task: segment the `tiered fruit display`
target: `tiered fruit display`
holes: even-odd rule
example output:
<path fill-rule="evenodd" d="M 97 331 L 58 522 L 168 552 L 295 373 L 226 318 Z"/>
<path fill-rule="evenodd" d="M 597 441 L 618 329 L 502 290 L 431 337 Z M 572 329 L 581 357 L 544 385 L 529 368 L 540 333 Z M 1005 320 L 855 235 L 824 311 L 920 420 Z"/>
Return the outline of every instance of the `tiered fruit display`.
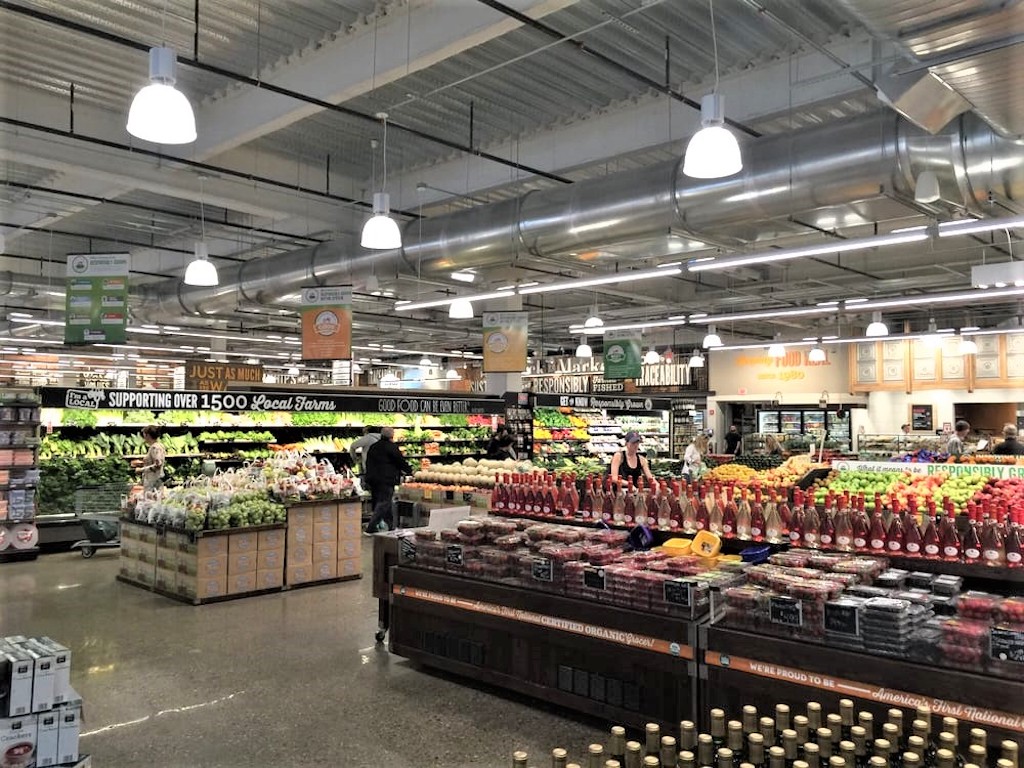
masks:
<path fill-rule="evenodd" d="M 447 490 L 462 488 L 469 490 L 484 488 L 489 490 L 495 486 L 496 480 L 502 473 L 521 472 L 531 472 L 535 467 L 529 462 L 518 462 L 512 459 L 496 460 L 467 458 L 460 463 L 434 465 L 425 460 L 421 469 L 415 472 L 413 476 L 414 482 L 406 485 L 416 488 L 428 488 L 441 487 Z"/>
<path fill-rule="evenodd" d="M 824 504 L 826 497 L 829 492 L 840 495 L 847 491 L 853 495 L 863 493 L 870 503 L 876 493 L 887 494 L 892 485 L 900 478 L 902 473 L 898 472 L 878 472 L 846 470 L 840 472 L 832 471 L 827 477 L 815 482 L 813 486 L 814 502 L 819 505 Z"/>
<path fill-rule="evenodd" d="M 702 478 L 711 481 L 725 483 L 747 484 L 759 478 L 759 473 L 756 469 L 734 462 L 724 463 L 706 472 Z"/>
<path fill-rule="evenodd" d="M 853 494 L 864 493 L 868 509 L 873 508 L 875 494 L 879 494 L 883 505 L 889 506 L 895 501 L 906 509 L 912 497 L 919 509 L 925 509 L 929 500 L 940 507 L 946 497 L 951 501 L 957 513 L 964 513 L 968 502 L 978 490 L 986 485 L 989 479 L 981 475 L 961 475 L 951 476 L 944 472 L 928 475 L 913 474 L 908 472 L 880 472 L 846 470 L 832 473 L 814 484 L 814 502 L 819 505 L 823 504 L 828 493 L 839 494 L 846 492 Z"/>

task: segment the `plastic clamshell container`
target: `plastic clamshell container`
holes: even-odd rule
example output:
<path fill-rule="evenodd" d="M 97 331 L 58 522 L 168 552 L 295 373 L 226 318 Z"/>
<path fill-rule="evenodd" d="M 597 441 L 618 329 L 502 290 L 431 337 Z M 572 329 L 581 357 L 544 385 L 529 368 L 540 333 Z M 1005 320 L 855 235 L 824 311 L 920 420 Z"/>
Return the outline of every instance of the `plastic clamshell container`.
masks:
<path fill-rule="evenodd" d="M 1001 599 L 999 596 L 977 591 L 969 591 L 961 595 L 957 607 L 958 613 L 961 617 L 982 620 L 988 620 L 992 618 Z"/>
<path fill-rule="evenodd" d="M 767 562 L 771 549 L 770 545 L 758 545 L 748 547 L 742 550 L 739 554 L 739 559 L 744 562 L 757 563 Z"/>
<path fill-rule="evenodd" d="M 668 540 L 661 546 L 661 550 L 665 552 L 670 557 L 677 557 L 691 554 L 692 543 L 691 539 L 680 538 L 676 537 Z"/>
<path fill-rule="evenodd" d="M 1019 626 L 1024 624 L 1024 597 L 1018 596 L 1013 596 L 1001 600 L 996 607 L 995 614 L 996 621 L 1002 623 Z"/>

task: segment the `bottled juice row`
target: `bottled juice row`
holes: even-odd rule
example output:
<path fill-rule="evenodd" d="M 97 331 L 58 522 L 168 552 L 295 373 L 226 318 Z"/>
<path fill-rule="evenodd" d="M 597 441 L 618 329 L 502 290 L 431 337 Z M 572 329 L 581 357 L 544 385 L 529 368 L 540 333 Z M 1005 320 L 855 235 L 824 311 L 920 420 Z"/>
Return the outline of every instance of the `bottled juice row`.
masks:
<path fill-rule="evenodd" d="M 710 710 L 710 733 L 698 733 L 693 721 L 680 722 L 679 738 L 662 734 L 659 724 L 647 724 L 642 741 L 627 740 L 625 728 L 613 727 L 607 744 L 591 744 L 582 763 L 570 763 L 566 749 L 555 748 L 549 758 L 553 768 L 989 768 L 990 747 L 986 730 L 974 727 L 961 736 L 958 718 L 943 717 L 938 735 L 933 732 L 933 716 L 930 707 L 918 706 L 909 725 L 902 709 L 888 709 L 887 721 L 879 727 L 870 712 L 856 712 L 853 700 L 841 699 L 838 712 L 825 714 L 819 702 L 808 702 L 805 714 L 793 714 L 788 705 L 778 704 L 773 712 L 760 717 L 756 707 L 744 705 L 740 720 L 727 720 L 723 709 Z M 992 768 L 1018 768 L 1019 744 L 1005 739 L 990 754 L 999 754 Z M 523 752 L 515 752 L 512 759 L 513 768 L 526 768 L 543 764 Z"/>
<path fill-rule="evenodd" d="M 610 477 L 588 476 L 580 493 L 574 475 L 532 474 L 504 474 L 492 492 L 492 510 L 503 514 L 591 520 L 628 527 L 639 525 L 686 534 L 706 530 L 722 537 L 756 542 L 787 543 L 800 547 L 1015 568 L 1024 567 L 1024 510 L 1016 508 L 997 509 L 987 501 L 982 504 L 967 503 L 968 523 L 964 532 L 958 530 L 955 506 L 945 497 L 940 510 L 931 499 L 923 511 L 912 496 L 904 509 L 896 499 L 886 508 L 876 493 L 873 514 L 867 514 L 864 494 L 829 494 L 820 508 L 814 504 L 813 496 L 795 488 L 791 505 L 785 489 L 746 489 L 686 481 L 614 482 Z"/>

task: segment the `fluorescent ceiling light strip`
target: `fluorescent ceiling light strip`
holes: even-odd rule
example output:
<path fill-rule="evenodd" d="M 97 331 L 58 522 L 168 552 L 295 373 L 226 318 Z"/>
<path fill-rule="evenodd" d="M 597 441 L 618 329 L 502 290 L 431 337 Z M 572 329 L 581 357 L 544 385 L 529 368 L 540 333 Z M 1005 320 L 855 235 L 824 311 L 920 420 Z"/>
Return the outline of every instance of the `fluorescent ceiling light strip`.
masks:
<path fill-rule="evenodd" d="M 1003 229 L 1012 229 L 1024 227 L 1024 216 L 1015 217 L 945 222 L 939 224 L 938 233 L 940 238 L 985 232 Z"/>
<path fill-rule="evenodd" d="M 520 287 L 519 294 L 524 295 L 577 289 L 609 284 L 634 281 L 680 274 L 681 268 L 673 266 L 648 270 L 628 271 L 613 275 L 575 280 L 558 283 L 550 283 L 527 287 Z"/>
<path fill-rule="evenodd" d="M 576 335 L 584 334 L 591 335 L 600 335 L 608 331 L 631 330 L 639 330 L 681 326 L 686 324 L 687 320 L 664 320 L 660 321 L 655 321 L 625 324 L 609 325 L 597 327 L 586 327 L 582 325 L 572 326 L 569 328 L 571 334 Z"/>
<path fill-rule="evenodd" d="M 732 268 L 749 265 L 775 262 L 828 254 L 840 253 L 898 244 L 928 240 L 927 231 L 898 233 L 854 239 L 831 241 L 823 244 L 740 255 L 691 262 L 688 267 L 690 272 L 707 271 Z"/>
<path fill-rule="evenodd" d="M 961 292 L 926 294 L 868 301 L 856 304 L 850 311 L 857 311 L 917 305 L 979 301 L 986 302 L 992 299 L 1024 295 L 1024 287 L 1008 287 L 1004 289 L 979 289 Z"/>
<path fill-rule="evenodd" d="M 515 295 L 515 291 L 509 290 L 477 294 L 453 296 L 435 300 L 421 301 L 406 301 L 396 302 L 395 307 L 395 311 L 409 311 L 436 307 L 447 306 L 456 301 L 464 300 L 472 302 L 493 299 L 510 297 Z"/>
<path fill-rule="evenodd" d="M 710 316 L 706 315 L 700 317 L 690 316 L 690 322 L 696 324 L 705 324 L 747 320 L 768 319 L 776 317 L 785 317 L 804 316 L 820 314 L 828 314 L 833 312 L 838 308 L 834 306 L 816 306 L 805 308 L 771 310 L 743 313 L 727 314 Z"/>
<path fill-rule="evenodd" d="M 12 315 L 8 318 L 10 322 L 19 324 L 28 325 L 53 326 L 58 326 L 62 327 L 65 325 L 64 321 L 49 320 L 43 319 L 33 319 L 21 317 L 16 317 Z"/>

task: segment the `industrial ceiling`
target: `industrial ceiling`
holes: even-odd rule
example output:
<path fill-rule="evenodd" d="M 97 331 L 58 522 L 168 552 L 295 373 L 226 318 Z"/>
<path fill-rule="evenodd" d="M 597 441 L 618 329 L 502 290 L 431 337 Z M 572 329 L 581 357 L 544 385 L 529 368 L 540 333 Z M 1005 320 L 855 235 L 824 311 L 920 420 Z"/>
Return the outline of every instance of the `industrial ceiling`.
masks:
<path fill-rule="evenodd" d="M 399 360 L 402 349 L 478 352 L 480 321 L 448 321 L 446 308 L 396 314 L 395 300 L 426 300 L 506 285 L 590 277 L 683 262 L 680 275 L 522 297 L 531 314 L 531 347 L 549 352 L 576 346 L 575 326 L 596 306 L 605 323 L 647 322 L 698 313 L 724 316 L 766 312 L 774 316 L 718 323 L 726 342 L 857 334 L 871 318 L 856 312 L 785 313 L 848 298 L 883 298 L 967 290 L 971 266 L 1020 258 L 1019 228 L 704 272 L 689 272 L 689 261 L 846 240 L 966 218 L 1006 218 L 1024 215 L 1024 3 L 903 0 L 715 0 L 714 9 L 725 112 L 747 158 L 741 175 L 697 184 L 678 170 L 687 139 L 700 127 L 699 99 L 713 87 L 715 69 L 708 0 L 344 0 L 177 0 L 148 4 L 116 0 L 0 0 L 0 232 L 4 237 L 0 282 L 6 338 L 58 337 L 65 256 L 69 253 L 130 251 L 135 325 L 219 329 L 224 351 L 251 352 L 249 339 L 297 332 L 297 286 L 317 280 L 352 281 L 356 289 L 355 344 L 391 344 L 374 356 Z M 140 143 L 124 130 L 131 95 L 146 81 L 148 47 L 165 43 L 179 52 L 179 86 L 195 106 L 199 140 L 181 148 Z M 1017 322 L 1021 298 L 1010 296 L 986 302 L 920 303 L 886 310 L 887 320 L 922 331 L 933 317 L 941 328 Z M 377 255 L 359 248 L 359 232 L 381 178 L 381 112 L 388 112 L 388 192 L 404 231 L 404 251 Z M 178 284 L 203 226 L 211 256 L 222 272 L 222 287 L 213 293 L 181 292 Z M 650 345 L 698 346 L 706 327 L 689 323 L 645 332 Z M 914 202 L 914 179 L 923 169 L 937 172 L 943 197 L 936 203 Z M 450 278 L 456 267 L 476 268 L 472 289 Z M 156 338 L 149 327 L 147 345 L 182 341 Z"/>

